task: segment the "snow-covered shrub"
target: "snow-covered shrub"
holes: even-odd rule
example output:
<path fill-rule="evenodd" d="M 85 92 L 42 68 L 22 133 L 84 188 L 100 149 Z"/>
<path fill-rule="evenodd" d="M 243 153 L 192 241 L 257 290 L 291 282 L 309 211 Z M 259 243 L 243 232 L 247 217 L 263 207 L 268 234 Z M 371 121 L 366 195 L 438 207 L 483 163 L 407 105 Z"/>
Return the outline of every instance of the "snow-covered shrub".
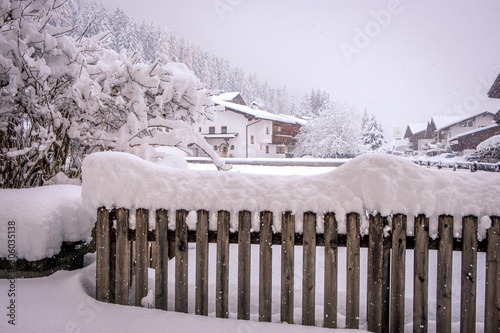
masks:
<path fill-rule="evenodd" d="M 315 157 L 330 158 L 354 156 L 359 155 L 361 149 L 358 130 L 357 132 L 354 125 L 356 115 L 352 108 L 346 105 L 341 105 L 330 103 L 328 106 L 320 111 L 317 116 L 308 121 L 306 125 L 301 127 L 300 132 L 297 137 L 298 142 L 295 152 L 295 156 L 311 155 Z"/>
<path fill-rule="evenodd" d="M 496 135 L 496 136 L 491 137 L 484 141 L 479 144 L 476 149 L 479 153 L 480 154 L 480 158 L 485 159 L 493 159 L 500 160 L 500 135 Z"/>
<path fill-rule="evenodd" d="M 0 1 L 0 187 L 17 188 L 41 185 L 61 171 L 70 176 L 78 174 L 83 157 L 94 151 L 114 149 L 125 151 L 146 141 L 185 148 L 191 144 L 196 144 L 216 158 L 211 148 L 200 135 L 192 130 L 192 125 L 213 116 L 213 105 L 208 92 L 185 65 L 159 60 L 151 64 L 145 64 L 137 57 L 127 57 L 125 52 L 119 53 L 106 49 L 106 33 L 88 39 L 82 38 L 73 39 L 66 34 L 70 28 L 53 27 L 49 22 L 51 15 L 64 4 L 65 0 L 22 0 L 18 1 Z M 168 132 L 159 132 L 157 128 L 168 129 Z"/>

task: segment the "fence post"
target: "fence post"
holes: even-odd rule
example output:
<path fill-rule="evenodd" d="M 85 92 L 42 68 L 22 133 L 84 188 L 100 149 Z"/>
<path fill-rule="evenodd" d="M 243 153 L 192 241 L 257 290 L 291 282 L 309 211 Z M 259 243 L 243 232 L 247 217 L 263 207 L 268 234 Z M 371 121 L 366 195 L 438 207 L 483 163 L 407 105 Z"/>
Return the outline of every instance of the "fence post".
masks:
<path fill-rule="evenodd" d="M 467 332 L 474 333 L 476 330 L 476 284 L 477 250 L 477 230 L 478 222 L 477 217 L 471 216 L 467 216 L 462 219 L 462 265 L 461 288 L 461 318 L 460 322 L 461 328 L 461 332 Z"/>
<path fill-rule="evenodd" d="M 305 212 L 303 218 L 303 261 L 302 284 L 302 325 L 313 326 L 315 325 L 315 294 L 316 288 L 315 283 L 316 261 L 316 214 L 311 212 Z"/>
<path fill-rule="evenodd" d="M 146 296 L 148 292 L 148 263 L 149 259 L 148 252 L 148 242 L 147 238 L 148 234 L 148 225 L 149 211 L 145 209 L 137 209 L 136 212 L 136 264 L 135 305 L 140 307 L 141 305 L 142 298 Z"/>
<path fill-rule="evenodd" d="M 347 215 L 347 251 L 346 264 L 347 268 L 346 275 L 347 275 L 346 288 L 346 328 L 350 328 L 359 329 L 359 307 L 360 285 L 360 216 L 356 213 L 351 213 Z"/>
<path fill-rule="evenodd" d="M 413 304 L 413 333 L 422 332 L 427 332 L 428 324 L 428 280 L 429 258 L 429 219 L 424 216 L 426 215 L 419 215 L 414 219 L 415 239 L 414 262 L 414 281 Z"/>
<path fill-rule="evenodd" d="M 294 255 L 295 233 L 295 216 L 290 213 L 292 212 L 286 212 L 282 214 L 282 239 L 281 262 L 281 322 L 286 322 L 293 325 L 294 319 L 294 312 L 293 314 L 294 306 Z"/>
<path fill-rule="evenodd" d="M 272 230 L 273 214 L 268 211 L 260 212 L 260 256 L 259 279 L 259 321 L 270 322 L 272 314 Z"/>
<path fill-rule="evenodd" d="M 187 313 L 188 311 L 188 239 L 186 219 L 187 211 L 183 210 L 177 210 L 176 213 L 175 247 L 175 311 Z"/>
<path fill-rule="evenodd" d="M 116 210 L 116 263 L 115 286 L 115 304 L 128 305 L 129 288 L 130 260 L 130 249 L 128 236 L 129 226 L 129 209 L 120 208 Z"/>
<path fill-rule="evenodd" d="M 217 243 L 216 286 L 216 317 L 221 318 L 228 318 L 228 287 L 229 257 L 229 233 L 230 213 L 227 211 L 218 211 L 217 232 Z"/>
<path fill-rule="evenodd" d="M 500 240 L 500 217 L 496 216 L 491 216 L 491 226 L 488 230 L 487 239 L 486 277 L 486 288 L 485 311 L 485 321 L 484 332 L 498 332 L 500 329 L 500 272 L 499 266 Z"/>
<path fill-rule="evenodd" d="M 451 323 L 452 305 L 451 301 L 452 295 L 452 273 L 453 251 L 453 217 L 448 215 L 441 215 L 439 218 L 439 234 L 438 257 L 437 280 L 437 293 L 436 328 L 437 332 L 442 332 L 444 333 L 451 332 Z"/>
<path fill-rule="evenodd" d="M 391 321 L 390 326 L 391 332 L 404 332 L 405 306 L 405 289 L 406 245 L 406 215 L 396 214 L 393 219 L 392 226 L 392 258 L 391 289 Z"/>
<path fill-rule="evenodd" d="M 100 207 L 97 211 L 96 236 L 96 300 L 104 302 L 111 302 L 111 296 L 110 279 L 111 277 L 111 261 L 110 226 L 111 222 L 109 218 L 109 211 L 104 207 Z"/>
<path fill-rule="evenodd" d="M 168 249 L 169 249 L 167 233 L 168 233 L 168 211 L 163 209 L 158 209 L 156 212 L 156 245 L 155 262 L 156 266 L 155 271 L 155 308 L 164 310 L 168 310 L 168 266 L 169 256 Z"/>
<path fill-rule="evenodd" d="M 337 281 L 338 269 L 338 245 L 337 222 L 334 213 L 327 213 L 324 217 L 324 245 L 325 249 L 324 284 L 324 322 L 323 326 L 329 328 L 337 328 L 337 301 L 338 285 Z"/>
<path fill-rule="evenodd" d="M 367 321 L 368 331 L 375 332 L 382 332 L 383 310 L 382 301 L 383 303 L 383 253 L 384 255 L 383 247 L 383 218 L 379 212 L 376 216 L 370 215 L 369 218 L 369 237 L 368 260 L 368 265 L 367 269 L 368 273 L 367 290 Z"/>
<path fill-rule="evenodd" d="M 197 213 L 196 242 L 196 275 L 195 298 L 195 314 L 207 316 L 208 314 L 208 255 L 209 251 L 208 246 L 208 218 L 209 214 L 208 211 L 200 210 Z"/>
<path fill-rule="evenodd" d="M 248 211 L 241 211 L 238 218 L 239 222 L 238 243 L 238 303 L 237 318 L 239 319 L 250 320 L 250 283 L 251 261 L 251 240 L 250 236 L 251 224 L 251 213 Z"/>

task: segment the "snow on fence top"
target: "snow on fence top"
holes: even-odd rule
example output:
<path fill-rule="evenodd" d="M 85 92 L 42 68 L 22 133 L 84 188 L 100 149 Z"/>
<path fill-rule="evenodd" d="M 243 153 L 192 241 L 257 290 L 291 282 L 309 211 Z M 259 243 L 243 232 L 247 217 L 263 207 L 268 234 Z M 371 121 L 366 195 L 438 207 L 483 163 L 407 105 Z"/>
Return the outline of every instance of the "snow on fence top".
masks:
<path fill-rule="evenodd" d="M 455 172 L 422 168 L 402 158 L 384 154 L 369 154 L 358 157 L 330 172 L 318 175 L 300 176 L 283 176 L 248 174 L 229 172 L 184 170 L 165 167 L 125 153 L 103 152 L 90 155 L 84 160 L 82 196 L 86 208 L 94 212 L 100 207 L 120 207 L 132 209 L 143 208 L 153 210 L 161 208 L 172 211 L 182 209 L 190 211 L 203 209 L 210 211 L 227 210 L 231 212 L 246 210 L 254 212 L 271 211 L 277 216 L 286 210 L 298 215 L 304 212 L 311 211 L 321 215 L 327 212 L 335 212 L 339 221 L 339 233 L 346 229 L 342 224 L 347 213 L 356 212 L 363 216 L 366 211 L 371 213 L 378 212 L 384 215 L 399 213 L 411 216 L 424 214 L 431 219 L 431 235 L 437 232 L 437 226 L 433 226 L 432 221 L 442 214 L 452 215 L 457 218 L 468 215 L 483 216 L 500 215 L 500 175 L 492 173 Z M 479 224 L 479 235 L 490 225 Z M 275 223 L 276 232 L 281 228 Z"/>

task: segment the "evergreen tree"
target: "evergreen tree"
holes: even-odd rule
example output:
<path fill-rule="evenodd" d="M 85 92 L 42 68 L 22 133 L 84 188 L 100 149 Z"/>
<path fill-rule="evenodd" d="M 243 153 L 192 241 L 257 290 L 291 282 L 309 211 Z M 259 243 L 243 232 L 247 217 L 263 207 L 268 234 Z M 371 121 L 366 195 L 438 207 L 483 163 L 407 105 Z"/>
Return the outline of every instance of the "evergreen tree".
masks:
<path fill-rule="evenodd" d="M 382 127 L 377 121 L 375 115 L 368 116 L 366 109 L 362 119 L 362 142 L 364 146 L 367 151 L 376 152 L 383 151 L 385 143 Z"/>

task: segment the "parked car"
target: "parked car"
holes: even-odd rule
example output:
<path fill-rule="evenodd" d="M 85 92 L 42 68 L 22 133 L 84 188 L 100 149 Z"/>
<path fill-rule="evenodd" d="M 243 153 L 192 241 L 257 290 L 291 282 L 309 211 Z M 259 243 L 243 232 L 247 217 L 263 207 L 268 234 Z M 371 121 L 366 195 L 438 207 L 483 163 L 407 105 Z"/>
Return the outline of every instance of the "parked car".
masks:
<path fill-rule="evenodd" d="M 480 157 L 481 156 L 477 153 L 472 153 L 470 154 L 465 156 L 465 158 L 466 160 L 471 162 L 474 161 L 479 161 Z"/>

